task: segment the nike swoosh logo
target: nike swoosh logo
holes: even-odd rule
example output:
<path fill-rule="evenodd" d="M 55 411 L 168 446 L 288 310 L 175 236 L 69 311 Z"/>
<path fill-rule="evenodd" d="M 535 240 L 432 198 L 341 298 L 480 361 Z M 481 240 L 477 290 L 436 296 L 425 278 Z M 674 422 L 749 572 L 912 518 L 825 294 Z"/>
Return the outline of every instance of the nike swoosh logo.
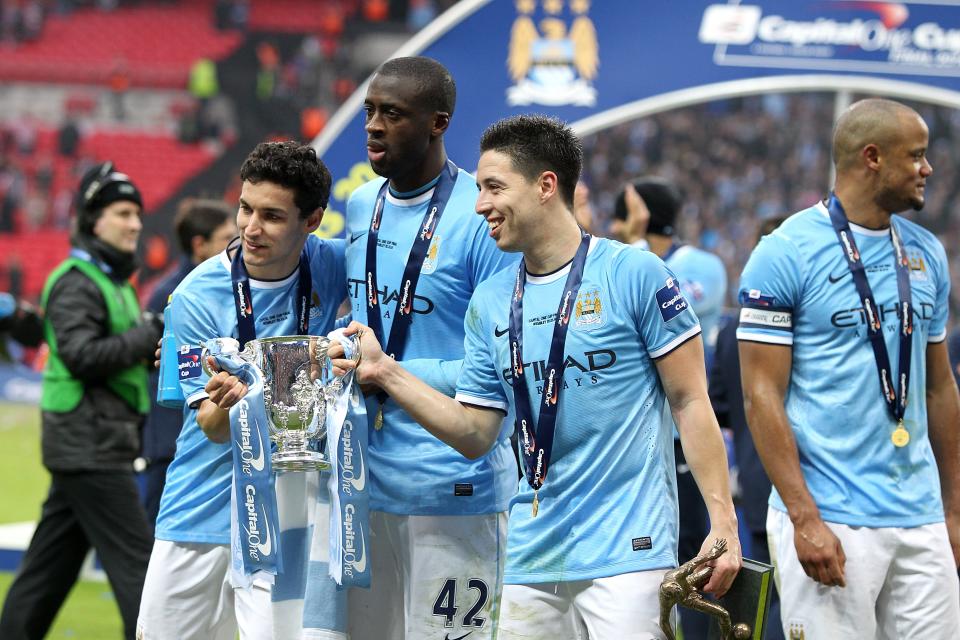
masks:
<path fill-rule="evenodd" d="M 494 333 L 496 337 L 501 337 L 509 332 L 509 328 L 502 330 L 499 329 L 499 327 L 495 326 Z M 449 639 L 452 640 L 458 640 L 456 639 Z"/>
<path fill-rule="evenodd" d="M 463 635 L 455 638 L 450 638 L 449 634 L 445 634 L 445 640 L 461 640 L 472 634 L 472 630 Z"/>
<path fill-rule="evenodd" d="M 262 543 L 257 545 L 261 553 L 264 557 L 271 555 L 272 551 L 272 542 L 270 534 L 270 527 L 265 505 L 262 510 L 262 520 L 265 537 Z"/>
<path fill-rule="evenodd" d="M 365 230 L 365 232 L 356 234 L 351 234 L 349 241 L 350 244 L 354 243 L 357 240 L 368 234 Z"/>
<path fill-rule="evenodd" d="M 360 546 L 358 556 L 358 558 L 354 560 L 353 565 L 357 573 L 364 573 L 366 569 L 367 565 L 365 553 L 365 541 L 362 527 L 358 528 L 360 542 Z"/>
<path fill-rule="evenodd" d="M 832 274 L 828 275 L 828 280 L 832 285 L 840 281 L 849 275 L 850 275 L 850 271 L 843 273 L 836 277 Z"/>

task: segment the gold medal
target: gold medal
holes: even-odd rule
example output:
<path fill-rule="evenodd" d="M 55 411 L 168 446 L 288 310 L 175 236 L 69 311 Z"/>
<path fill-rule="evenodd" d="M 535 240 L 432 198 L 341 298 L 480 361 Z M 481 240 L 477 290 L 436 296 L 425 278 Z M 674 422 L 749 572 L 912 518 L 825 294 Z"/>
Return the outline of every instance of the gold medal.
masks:
<path fill-rule="evenodd" d="M 375 430 L 381 430 L 383 426 L 383 410 L 381 405 L 378 409 L 374 422 L 374 426 Z"/>
<path fill-rule="evenodd" d="M 897 427 L 891 435 L 891 440 L 894 446 L 898 448 L 902 448 L 909 444 L 910 439 L 910 435 L 908 431 L 905 427 L 902 421 L 900 421 Z"/>
<path fill-rule="evenodd" d="M 538 494 L 538 490 L 534 490 L 534 496 L 532 504 L 532 517 L 536 517 L 538 513 L 539 505 Z"/>

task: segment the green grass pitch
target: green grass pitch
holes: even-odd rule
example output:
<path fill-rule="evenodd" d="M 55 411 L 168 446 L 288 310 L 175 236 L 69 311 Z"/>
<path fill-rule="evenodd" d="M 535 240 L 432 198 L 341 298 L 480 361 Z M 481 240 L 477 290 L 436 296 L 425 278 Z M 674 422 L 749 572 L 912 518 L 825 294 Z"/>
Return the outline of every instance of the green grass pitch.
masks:
<path fill-rule="evenodd" d="M 0 524 L 33 520 L 39 518 L 40 508 L 49 486 L 49 476 L 40 461 L 39 407 L 28 405 L 0 403 L 0 485 L 2 489 L 4 508 L 0 513 Z M 109 584 L 92 582 L 79 582 L 72 591 L 47 637 L 51 639 L 68 638 L 72 640 L 109 640 L 122 638 L 122 625 Z M 4 600 L 13 576 L 11 572 L 0 572 L 0 601 Z"/>

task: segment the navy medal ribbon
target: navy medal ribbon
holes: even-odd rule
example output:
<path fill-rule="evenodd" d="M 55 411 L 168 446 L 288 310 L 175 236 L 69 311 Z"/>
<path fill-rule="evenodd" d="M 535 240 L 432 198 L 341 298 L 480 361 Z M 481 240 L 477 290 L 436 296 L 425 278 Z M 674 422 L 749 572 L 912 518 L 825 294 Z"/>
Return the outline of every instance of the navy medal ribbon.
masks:
<path fill-rule="evenodd" d="M 526 479 L 534 492 L 532 515 L 537 516 L 539 505 L 538 492 L 545 482 L 549 467 L 565 366 L 565 343 L 571 314 L 581 284 L 591 237 L 584 233 L 570 268 L 556 315 L 549 354 L 546 366 L 538 424 L 534 425 L 534 419 L 523 362 L 523 295 L 526 278 L 525 258 L 521 260 L 512 299 L 509 323 L 509 333 L 514 403 Z"/>
<path fill-rule="evenodd" d="M 367 321 L 386 354 L 395 359 L 402 358 L 413 317 L 413 304 L 419 277 L 433 237 L 454 187 L 458 170 L 455 164 L 449 160 L 440 176 L 411 249 L 404 269 L 389 338 L 385 341 L 379 301 L 377 270 L 377 250 L 379 234 L 389 181 L 385 180 L 378 193 L 370 225 L 366 253 L 366 287 Z M 381 392 L 378 396 L 380 407 L 374 425 L 379 429 L 382 425 L 382 407 L 387 395 Z"/>
<path fill-rule="evenodd" d="M 882 329 L 880 309 L 876 302 L 847 217 L 839 200 L 835 194 L 831 194 L 827 206 L 832 224 L 844 254 L 862 305 L 867 325 L 868 337 L 873 350 L 882 393 L 889 411 L 898 426 L 890 437 L 896 447 L 907 446 L 910 436 L 903 423 L 907 403 L 911 365 L 913 321 L 912 292 L 910 285 L 910 265 L 899 233 L 892 218 L 890 224 L 890 238 L 894 248 L 898 295 L 899 331 L 899 356 L 897 377 L 894 378 Z"/>
<path fill-rule="evenodd" d="M 241 351 L 247 342 L 256 338 L 256 332 L 253 311 L 252 295 L 248 273 L 242 258 L 242 248 L 238 246 L 231 263 L 231 274 L 238 330 L 238 339 Z M 312 288 L 312 279 L 306 246 L 299 258 L 298 275 L 297 312 L 297 332 L 301 335 L 309 335 L 309 321 L 310 299 Z"/>

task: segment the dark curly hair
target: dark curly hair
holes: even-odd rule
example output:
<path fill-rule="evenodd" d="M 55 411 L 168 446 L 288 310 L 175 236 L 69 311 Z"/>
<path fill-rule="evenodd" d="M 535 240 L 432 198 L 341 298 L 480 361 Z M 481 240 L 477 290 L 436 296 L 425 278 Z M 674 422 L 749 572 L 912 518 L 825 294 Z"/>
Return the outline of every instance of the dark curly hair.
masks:
<path fill-rule="evenodd" d="M 535 180 L 543 171 L 552 171 L 557 175 L 560 194 L 568 207 L 572 208 L 574 192 L 582 167 L 582 145 L 579 139 L 567 125 L 555 118 L 542 115 L 520 115 L 503 119 L 489 126 L 482 134 L 480 144 L 481 153 L 492 150 L 509 156 L 514 169 L 529 181 Z"/>
<path fill-rule="evenodd" d="M 294 194 L 294 201 L 300 212 L 300 218 L 306 218 L 317 208 L 325 209 L 328 203 L 332 181 L 331 174 L 312 147 L 291 141 L 260 143 L 248 156 L 241 167 L 240 176 L 242 180 L 257 183 L 267 181 L 292 190 Z"/>

